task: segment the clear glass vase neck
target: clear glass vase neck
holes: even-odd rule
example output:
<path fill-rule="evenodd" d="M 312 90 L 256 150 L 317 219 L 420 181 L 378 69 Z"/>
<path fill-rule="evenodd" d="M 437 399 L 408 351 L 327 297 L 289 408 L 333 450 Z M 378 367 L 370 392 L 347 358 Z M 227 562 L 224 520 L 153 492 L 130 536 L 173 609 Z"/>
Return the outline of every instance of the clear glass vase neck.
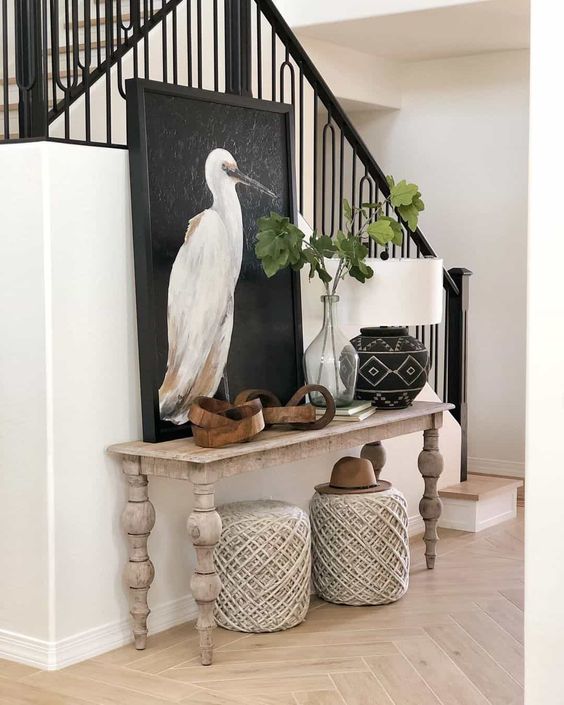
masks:
<path fill-rule="evenodd" d="M 327 326 L 338 327 L 338 303 L 340 299 L 338 295 L 324 295 L 320 297 L 324 307 L 323 322 L 323 327 Z"/>

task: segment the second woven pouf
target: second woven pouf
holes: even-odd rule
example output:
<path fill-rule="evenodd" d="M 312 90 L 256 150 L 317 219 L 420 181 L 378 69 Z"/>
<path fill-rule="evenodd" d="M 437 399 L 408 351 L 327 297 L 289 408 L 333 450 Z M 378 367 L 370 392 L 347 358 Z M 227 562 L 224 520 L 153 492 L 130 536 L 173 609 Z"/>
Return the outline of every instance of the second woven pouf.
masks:
<path fill-rule="evenodd" d="M 397 600 L 404 595 L 408 587 L 409 565 L 408 522 L 406 499 L 398 490 L 392 488 L 385 491 L 369 494 L 320 494 L 316 492 L 311 502 L 310 515 L 312 529 L 313 575 L 314 586 L 318 596 L 329 602 L 351 605 L 374 605 L 390 603 Z"/>
<path fill-rule="evenodd" d="M 215 617 L 218 624 L 227 629 L 251 633 L 270 632 L 288 629 L 304 621 L 309 607 L 311 559 L 310 546 L 310 525 L 308 515 L 299 508 L 283 502 L 267 500 L 226 504 L 218 508 L 223 524 L 220 541 L 215 550 L 215 564 L 222 586 L 216 605 Z"/>

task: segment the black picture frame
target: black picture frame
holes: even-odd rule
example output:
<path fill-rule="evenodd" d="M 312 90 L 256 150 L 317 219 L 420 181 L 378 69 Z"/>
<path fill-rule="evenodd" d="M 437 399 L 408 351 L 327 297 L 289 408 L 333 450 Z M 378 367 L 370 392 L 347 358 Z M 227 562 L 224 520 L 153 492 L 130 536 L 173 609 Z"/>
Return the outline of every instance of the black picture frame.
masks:
<path fill-rule="evenodd" d="M 190 424 L 176 425 L 160 418 L 158 389 L 162 380 L 162 315 L 166 332 L 166 310 L 162 311 L 162 284 L 155 275 L 156 245 L 154 226 L 155 197 L 152 193 L 151 171 L 160 152 L 167 153 L 174 163 L 175 158 L 174 143 L 161 150 L 162 143 L 154 150 L 156 117 L 151 114 L 161 102 L 162 133 L 166 138 L 169 122 L 175 114 L 174 105 L 181 101 L 184 116 L 190 101 L 193 110 L 204 110 L 204 104 L 210 105 L 211 123 L 221 122 L 222 108 L 234 108 L 253 112 L 264 122 L 270 114 L 277 125 L 281 119 L 285 144 L 280 152 L 287 166 L 285 178 L 285 214 L 297 223 L 294 157 L 294 133 L 293 110 L 291 105 L 198 89 L 171 85 L 143 79 L 126 80 L 127 109 L 127 129 L 131 185 L 134 255 L 143 437 L 146 442 L 161 442 L 191 435 Z M 235 310 L 235 321 L 227 368 L 229 381 L 233 376 L 244 381 L 244 387 L 266 386 L 279 395 L 283 403 L 303 382 L 303 346 L 299 273 L 287 269 L 269 281 L 261 270 L 238 282 L 235 301 L 245 297 L 238 292 L 260 287 L 265 299 L 273 302 L 273 311 L 277 316 L 276 331 L 286 329 L 278 362 L 272 358 L 272 344 L 266 353 L 260 347 L 261 333 L 266 341 L 271 331 L 265 329 L 265 311 L 253 329 L 251 310 L 243 328 L 249 328 L 249 350 L 244 339 L 235 341 L 239 312 Z M 256 380 L 248 374 L 248 360 L 243 364 L 242 353 L 255 356 Z M 217 397 L 229 398 L 241 390 L 231 385 L 218 391 Z M 244 123 L 249 113 L 230 110 L 232 116 L 236 112 Z M 245 231 L 245 253 L 249 252 L 248 233 Z M 196 167 L 203 177 L 201 158 Z M 184 236 L 183 230 L 178 235 L 180 245 Z M 276 372 L 275 365 L 284 368 L 282 372 Z M 273 301 L 274 286 L 278 294 Z M 191 218 L 200 211 L 188 213 Z M 202 203 L 201 211 L 210 204 Z M 232 359 L 237 354 L 240 364 Z M 248 334 L 237 332 L 239 338 Z M 239 160 L 239 168 L 246 167 Z"/>

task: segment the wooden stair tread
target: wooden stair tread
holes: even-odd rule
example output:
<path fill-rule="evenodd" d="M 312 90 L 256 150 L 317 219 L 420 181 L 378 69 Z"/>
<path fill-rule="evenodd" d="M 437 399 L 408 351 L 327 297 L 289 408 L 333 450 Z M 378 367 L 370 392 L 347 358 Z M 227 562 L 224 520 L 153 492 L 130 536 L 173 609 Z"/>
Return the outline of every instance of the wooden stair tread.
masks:
<path fill-rule="evenodd" d="M 107 45 L 105 40 L 101 40 L 99 44 L 96 40 L 92 40 L 90 46 L 91 50 L 97 49 L 98 47 L 103 48 Z M 73 46 L 72 43 L 67 49 L 66 45 L 59 47 L 58 52 L 60 54 L 66 54 L 68 50 L 68 52 L 72 54 Z M 79 52 L 83 52 L 86 46 L 85 43 L 79 43 L 78 48 Z M 48 52 L 50 56 L 52 53 L 52 48 L 50 48 Z"/>
<path fill-rule="evenodd" d="M 8 80 L 8 84 L 11 85 L 17 85 L 15 76 L 11 76 Z M 59 74 L 61 78 L 66 78 L 67 74 L 66 69 L 61 69 L 63 70 L 60 70 Z M 52 73 L 48 73 L 47 78 L 49 81 L 53 79 L 53 75 Z M 0 86 L 3 86 L 4 83 L 3 79 L 0 79 Z M 81 69 L 79 69 L 79 73 L 81 73 Z"/>
<path fill-rule="evenodd" d="M 8 112 L 12 113 L 10 112 L 18 111 L 19 103 L 17 102 L 13 102 L 8 104 Z M 48 104 L 49 109 L 53 108 L 53 103 L 52 99 L 49 99 Z M 0 105 L 0 114 L 3 114 L 5 106 L 4 105 Z M 59 101 L 63 100 L 60 96 Z"/>
<path fill-rule="evenodd" d="M 131 16 L 129 12 L 121 15 L 121 22 L 130 22 Z M 89 23 L 91 27 L 96 27 L 97 23 L 96 17 L 92 17 L 92 15 Z M 79 20 L 78 25 L 78 29 L 83 29 L 86 25 L 86 20 Z M 102 28 L 105 27 L 105 16 L 100 16 L 100 23 Z M 117 12 L 112 19 L 112 24 L 115 25 L 117 18 Z M 143 19 L 143 13 L 141 10 L 140 14 L 140 18 Z"/>
<path fill-rule="evenodd" d="M 522 487 L 523 481 L 519 479 L 504 478 L 481 475 L 474 475 L 468 474 L 468 480 L 440 489 L 438 495 L 442 498 L 463 499 L 471 501 L 478 501 L 486 496 Z"/>

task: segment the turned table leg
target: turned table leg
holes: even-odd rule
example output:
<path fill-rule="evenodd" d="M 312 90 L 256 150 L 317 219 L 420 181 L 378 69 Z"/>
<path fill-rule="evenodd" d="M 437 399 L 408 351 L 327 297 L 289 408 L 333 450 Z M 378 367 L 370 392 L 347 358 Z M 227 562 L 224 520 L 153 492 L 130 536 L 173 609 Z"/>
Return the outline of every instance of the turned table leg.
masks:
<path fill-rule="evenodd" d="M 146 475 L 136 474 L 128 474 L 128 465 L 124 462 L 124 470 L 129 487 L 129 499 L 122 516 L 123 525 L 127 532 L 129 551 L 129 560 L 126 571 L 126 579 L 130 589 L 130 600 L 131 606 L 130 613 L 132 618 L 135 647 L 140 650 L 145 648 L 147 635 L 147 618 L 150 612 L 147 599 L 147 594 L 154 577 L 154 568 L 147 551 L 147 542 L 155 521 L 155 513 L 154 508 L 148 497 L 148 481 Z"/>
<path fill-rule="evenodd" d="M 386 462 L 386 452 L 384 447 L 380 441 L 369 443 L 363 446 L 359 457 L 370 460 L 374 469 L 377 483 L 378 481 L 382 470 Z"/>
<path fill-rule="evenodd" d="M 419 510 L 425 524 L 424 541 L 426 546 L 425 555 L 428 570 L 434 568 L 436 556 L 436 545 L 438 540 L 437 525 L 442 509 L 442 504 L 437 491 L 437 483 L 443 469 L 443 458 L 439 451 L 439 429 L 424 430 L 424 446 L 418 458 L 418 464 L 419 470 L 425 481 L 424 493 L 419 505 Z"/>
<path fill-rule="evenodd" d="M 191 590 L 198 607 L 198 618 L 196 626 L 200 636 L 200 648 L 201 664 L 206 665 L 211 665 L 213 658 L 213 630 L 216 625 L 214 615 L 215 602 L 221 589 L 221 583 L 215 569 L 214 558 L 214 548 L 219 541 L 221 533 L 221 519 L 215 508 L 215 483 L 194 484 L 194 509 L 188 520 L 188 528 L 196 554 L 196 568 L 191 580 Z"/>

